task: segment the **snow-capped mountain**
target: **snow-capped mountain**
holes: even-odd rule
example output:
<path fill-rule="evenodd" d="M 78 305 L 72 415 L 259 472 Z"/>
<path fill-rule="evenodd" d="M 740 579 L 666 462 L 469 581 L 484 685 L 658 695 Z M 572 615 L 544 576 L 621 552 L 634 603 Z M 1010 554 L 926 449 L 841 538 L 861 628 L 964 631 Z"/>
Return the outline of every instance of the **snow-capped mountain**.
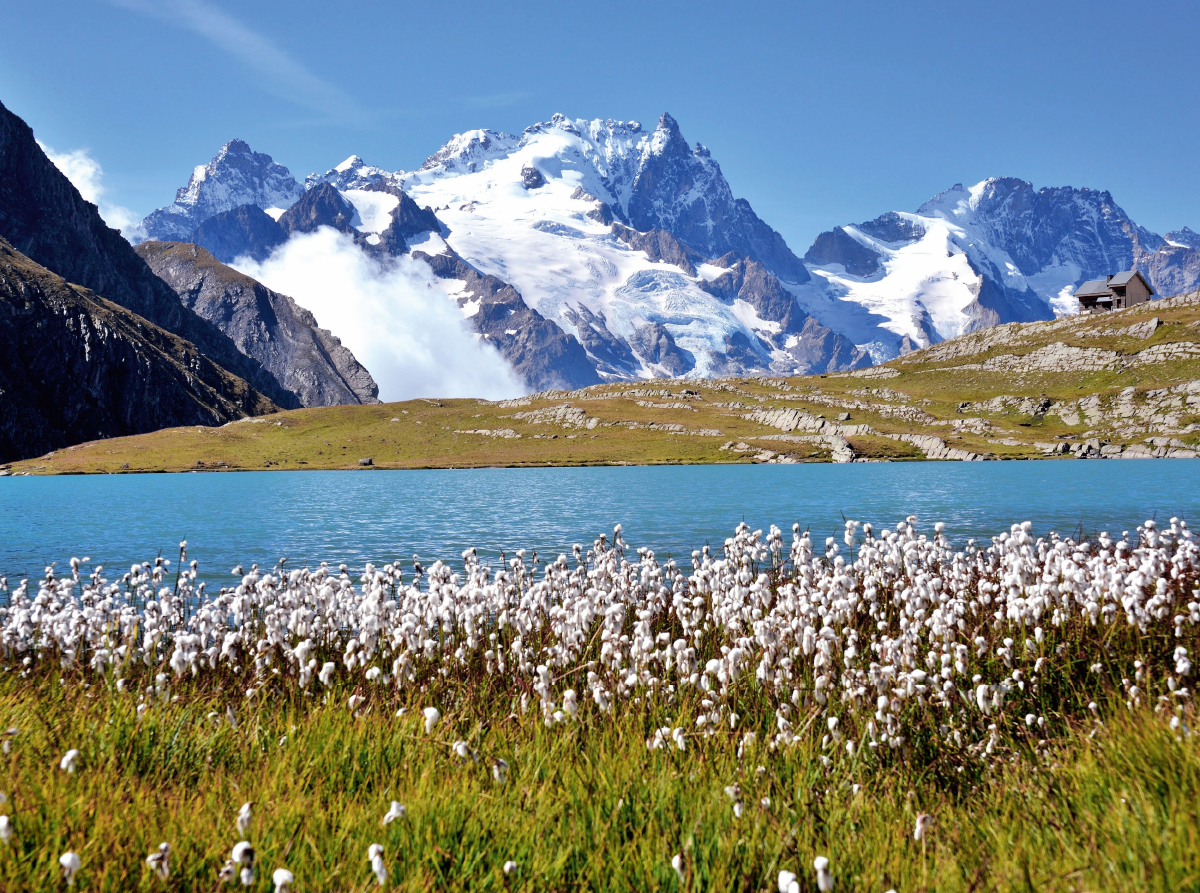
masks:
<path fill-rule="evenodd" d="M 1084 281 L 1131 268 L 1145 270 L 1160 294 L 1168 296 L 1195 288 L 1200 281 L 1200 237 L 1185 228 L 1165 239 L 1135 224 L 1106 191 L 1067 187 L 1035 189 L 1031 183 L 1013 178 L 991 178 L 967 188 L 959 184 L 929 200 L 914 213 L 891 212 L 866 223 L 840 227 L 819 235 L 804 259 L 823 287 L 800 297 L 823 321 L 859 342 L 878 337 L 874 353 L 881 358 L 997 323 L 1051 318 L 1078 312 L 1073 292 Z"/>
<path fill-rule="evenodd" d="M 482 129 L 456 135 L 416 170 L 389 172 L 354 156 L 298 186 L 285 167 L 233 140 L 206 166 L 198 167 L 174 204 L 146 218 L 151 237 L 196 241 L 228 264 L 243 256 L 261 259 L 294 234 L 331 226 L 380 259 L 406 254 L 429 267 L 478 334 L 496 346 L 531 387 L 579 386 L 601 380 L 645 377 L 834 371 L 865 365 L 984 326 L 1075 313 L 1073 289 L 1085 280 L 1132 267 L 1145 270 L 1162 295 L 1176 294 L 1200 283 L 1200 237 L 1185 227 L 1164 239 L 1134 224 L 1106 192 L 1066 187 L 1035 190 L 1031 183 L 1007 177 L 941 192 L 914 212 L 889 212 L 871 221 L 821 233 L 802 261 L 729 185 L 707 148 L 687 144 L 676 121 L 665 113 L 652 131 L 635 122 L 554 118 L 513 135 Z"/>
<path fill-rule="evenodd" d="M 755 372 L 778 374 L 847 368 L 869 362 L 869 356 L 801 310 L 788 289 L 805 285 L 810 277 L 802 262 L 744 200 L 735 199 L 719 167 L 702 145 L 690 149 L 669 114 L 650 132 L 635 122 L 573 120 L 557 115 L 517 136 L 481 130 L 457 135 L 415 171 L 389 173 L 353 156 L 324 174 L 307 177 L 305 195 L 274 218 L 285 235 L 327 225 L 351 235 L 366 250 L 384 255 L 408 253 L 430 265 L 480 335 L 492 342 L 532 386 L 579 385 L 607 379 L 680 375 L 703 376 Z M 264 234 L 265 201 L 253 202 L 260 212 L 236 208 L 231 194 L 192 235 L 224 261 L 232 261 L 240 239 L 247 254 L 269 249 L 273 241 Z M 532 347 L 524 329 L 537 332 Z"/>
<path fill-rule="evenodd" d="M 195 166 L 187 185 L 179 189 L 173 203 L 152 213 L 143 222 L 147 239 L 162 240 L 186 240 L 200 224 L 216 214 L 245 205 L 254 205 L 269 212 L 281 212 L 299 199 L 304 192 L 284 166 L 275 162 L 269 155 L 253 152 L 245 141 L 234 139 L 225 144 L 208 164 Z"/>

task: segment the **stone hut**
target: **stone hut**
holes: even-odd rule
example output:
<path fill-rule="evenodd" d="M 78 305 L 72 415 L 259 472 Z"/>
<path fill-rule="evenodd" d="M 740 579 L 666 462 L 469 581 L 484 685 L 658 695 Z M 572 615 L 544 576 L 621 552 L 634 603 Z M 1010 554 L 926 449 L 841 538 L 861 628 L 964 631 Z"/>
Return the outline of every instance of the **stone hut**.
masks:
<path fill-rule="evenodd" d="M 1154 289 L 1139 271 L 1127 271 L 1108 276 L 1103 280 L 1095 280 L 1086 282 L 1075 291 L 1074 296 L 1079 302 L 1081 312 L 1086 313 L 1122 309 L 1146 302 L 1155 294 Z"/>

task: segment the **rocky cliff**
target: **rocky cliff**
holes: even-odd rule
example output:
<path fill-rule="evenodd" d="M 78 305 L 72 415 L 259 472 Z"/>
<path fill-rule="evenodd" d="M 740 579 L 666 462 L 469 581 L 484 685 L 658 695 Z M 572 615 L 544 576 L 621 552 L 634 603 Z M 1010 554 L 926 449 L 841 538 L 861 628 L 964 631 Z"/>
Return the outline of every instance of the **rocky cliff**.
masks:
<path fill-rule="evenodd" d="M 275 407 L 263 396 L 200 353 L 195 346 L 86 289 L 71 284 L 23 255 L 0 237 L 0 462 L 21 459 L 85 441 L 153 431 L 164 427 L 184 425 L 216 425 L 249 415 L 273 411 Z"/>
<path fill-rule="evenodd" d="M 287 408 L 298 406 L 300 402 L 256 362 L 243 355 L 221 331 L 184 307 L 170 287 L 155 276 L 120 233 L 104 224 L 95 205 L 85 201 L 78 191 L 44 154 L 26 123 L 0 105 L 0 237 L 38 264 L 126 308 L 154 324 L 192 343 L 213 361 L 248 383 L 277 405 Z"/>
<path fill-rule="evenodd" d="M 142 242 L 136 250 L 154 272 L 177 293 L 185 306 L 221 329 L 242 352 L 258 361 L 286 388 L 298 396 L 303 407 L 378 402 L 378 387 L 370 374 L 334 335 L 319 327 L 313 315 L 289 297 L 275 292 L 218 261 L 207 249 L 186 243 L 164 242 Z"/>

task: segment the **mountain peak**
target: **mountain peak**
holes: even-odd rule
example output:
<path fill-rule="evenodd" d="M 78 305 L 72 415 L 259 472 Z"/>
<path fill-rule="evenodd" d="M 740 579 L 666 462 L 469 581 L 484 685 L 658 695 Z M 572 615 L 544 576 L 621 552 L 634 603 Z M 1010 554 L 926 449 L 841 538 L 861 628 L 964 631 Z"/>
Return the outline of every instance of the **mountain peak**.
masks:
<path fill-rule="evenodd" d="M 226 142 L 208 164 L 195 167 L 186 186 L 178 190 L 173 204 L 155 211 L 142 222 L 148 239 L 171 240 L 187 240 L 198 225 L 214 215 L 248 204 L 266 208 L 288 208 L 301 196 L 304 190 L 295 180 L 288 169 L 266 154 L 254 152 L 244 140 L 236 138 Z"/>

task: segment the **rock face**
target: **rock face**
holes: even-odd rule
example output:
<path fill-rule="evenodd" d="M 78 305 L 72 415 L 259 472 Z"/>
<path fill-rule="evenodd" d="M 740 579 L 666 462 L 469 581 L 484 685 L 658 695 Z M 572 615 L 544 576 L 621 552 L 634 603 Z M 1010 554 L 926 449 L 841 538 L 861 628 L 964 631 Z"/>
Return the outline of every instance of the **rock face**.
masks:
<path fill-rule="evenodd" d="M 516 371 L 531 387 L 539 389 L 563 388 L 574 389 L 600 383 L 601 379 L 579 341 L 526 305 L 518 292 L 510 285 L 490 275 L 481 275 L 452 252 L 430 255 L 417 251 L 412 257 L 426 261 L 438 278 L 458 280 L 464 284 L 464 291 L 458 298 L 459 307 L 475 304 L 470 318 L 475 330 L 495 346 Z"/>
<path fill-rule="evenodd" d="M 789 282 L 802 283 L 810 279 L 806 268 L 788 247 L 782 237 L 759 218 L 745 199 L 735 199 L 718 165 L 704 147 L 689 148 L 674 117 L 664 112 L 646 148 L 642 151 L 625 205 L 626 215 L 631 226 L 640 231 L 659 229 L 667 231 L 708 257 L 717 257 L 730 252 L 748 256 Z"/>
<path fill-rule="evenodd" d="M 189 237 L 190 242 L 208 249 L 214 257 L 225 263 L 231 263 L 239 257 L 248 256 L 257 261 L 264 261 L 272 250 L 285 242 L 287 236 L 277 222 L 256 205 L 244 205 L 219 213 L 202 222 Z"/>
<path fill-rule="evenodd" d="M 218 261 L 204 248 L 184 243 L 145 242 L 136 247 L 139 254 L 156 274 L 175 290 L 185 306 L 219 327 L 244 353 L 260 362 L 286 388 L 298 396 L 303 407 L 378 402 L 378 387 L 372 377 L 341 342 L 327 330 L 319 328 L 313 315 L 286 295 L 279 294 Z"/>
<path fill-rule="evenodd" d="M 208 359 L 191 344 L 90 291 L 71 284 L 30 260 L 0 237 L 0 462 L 26 458 L 87 440 L 140 433 L 178 425 L 215 425 L 275 408 L 266 398 Z"/>
<path fill-rule="evenodd" d="M 211 161 L 194 169 L 187 185 L 178 190 L 173 203 L 152 213 L 143 222 L 148 239 L 179 240 L 189 238 L 197 226 L 215 215 L 248 204 L 265 209 L 272 208 L 286 209 L 299 199 L 304 190 L 296 182 L 286 167 L 274 162 L 270 156 L 252 151 L 243 140 L 235 139 L 225 144 Z"/>
<path fill-rule="evenodd" d="M 243 355 L 221 331 L 185 308 L 171 289 L 154 275 L 121 234 L 105 225 L 95 205 L 87 202 L 39 148 L 29 127 L 0 104 L 0 235 L 21 253 L 70 282 L 81 285 L 195 345 L 208 358 L 251 385 L 272 402 L 287 409 L 300 403 L 256 362 Z"/>

